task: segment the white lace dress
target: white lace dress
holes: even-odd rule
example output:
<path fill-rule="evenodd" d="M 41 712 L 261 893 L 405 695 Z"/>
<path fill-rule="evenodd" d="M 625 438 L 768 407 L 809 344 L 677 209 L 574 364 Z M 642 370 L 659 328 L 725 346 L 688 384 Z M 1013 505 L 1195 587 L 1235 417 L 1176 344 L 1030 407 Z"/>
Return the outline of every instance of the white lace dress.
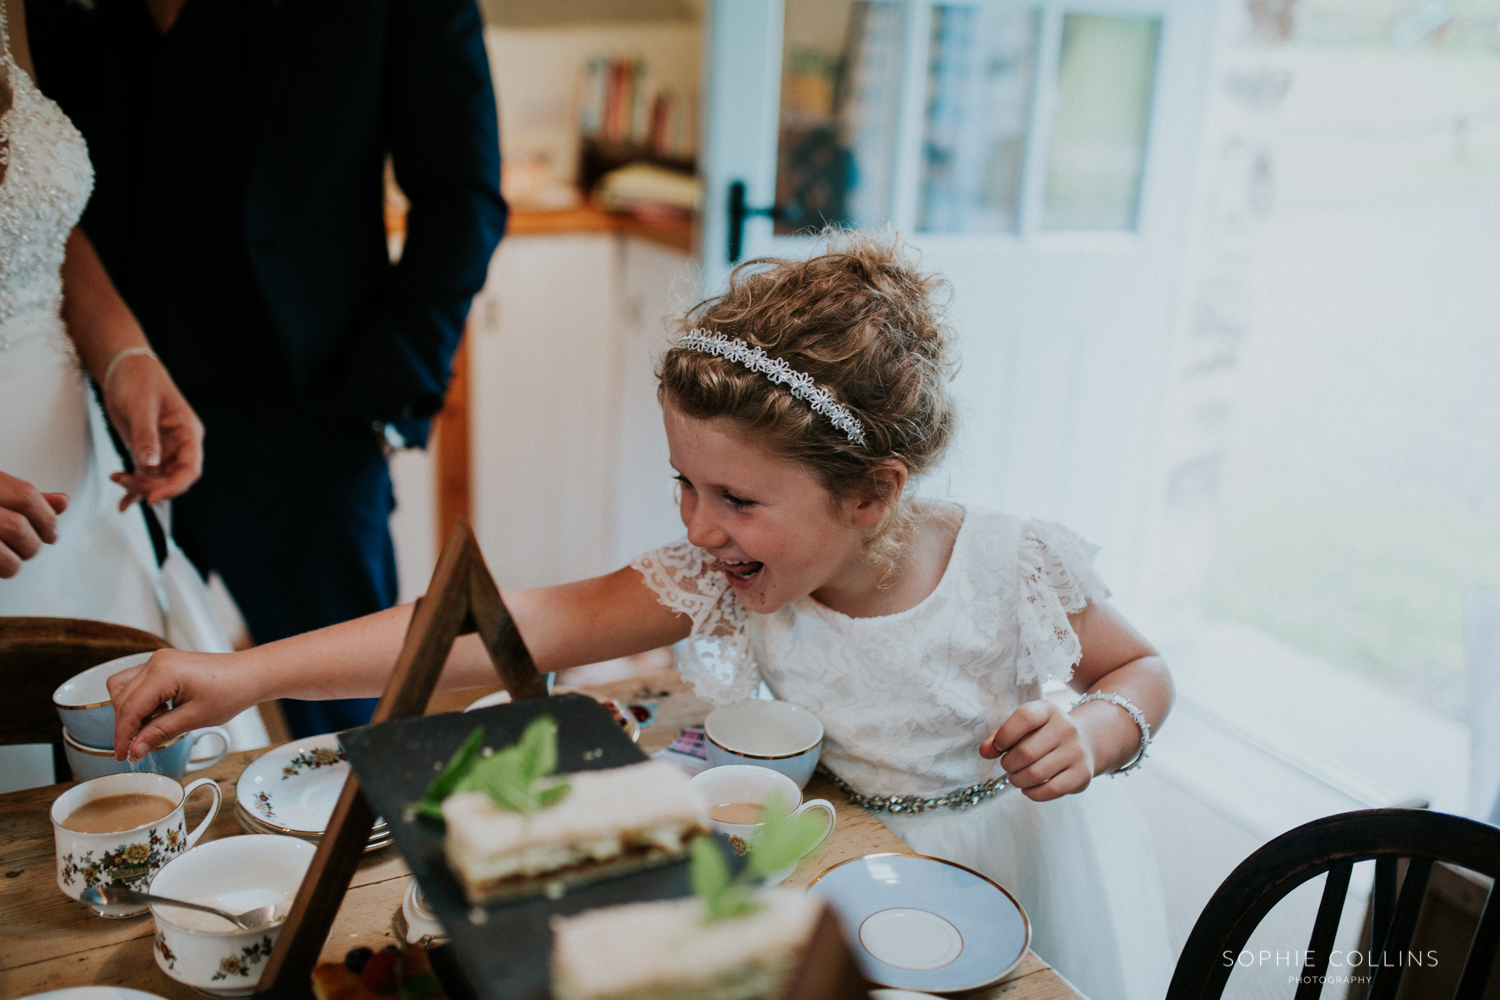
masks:
<path fill-rule="evenodd" d="M 0 470 L 50 492 L 66 492 L 71 501 L 58 526 L 58 541 L 24 564 L 16 577 L 0 581 L 0 616 L 35 615 L 107 620 L 165 635 L 164 615 L 157 594 L 154 558 L 139 509 L 120 513 L 115 505 L 123 492 L 106 477 L 121 466 L 107 438 L 103 418 L 88 391 L 60 319 L 64 242 L 88 201 L 94 177 L 83 137 L 55 104 L 41 94 L 12 58 L 0 3 L 0 95 L 11 94 L 11 106 L 0 119 L 0 157 L 5 161 L 0 186 Z"/>
<path fill-rule="evenodd" d="M 814 711 L 826 728 L 822 762 L 846 783 L 867 794 L 936 796 L 1004 774 L 998 762 L 980 758 L 977 746 L 1021 704 L 1040 697 L 1043 682 L 1068 679 L 1081 651 L 1067 615 L 1110 593 L 1092 567 L 1093 547 L 1059 524 L 967 510 L 945 574 L 933 593 L 909 611 L 855 620 L 806 597 L 768 616 L 745 611 L 713 558 L 684 540 L 654 551 L 632 563 L 664 605 L 691 617 L 694 629 L 678 664 L 700 694 L 719 704 L 749 698 L 763 679 L 775 696 Z M 1105 777 L 1082 793 L 1039 804 L 1008 788 L 976 807 L 879 818 L 917 852 L 953 860 L 990 875 L 1018 896 L 1032 920 L 1034 950 L 1093 1000 L 1160 1000 L 1170 977 L 1172 960 L 1160 880 L 1149 835 L 1119 786 Z"/>

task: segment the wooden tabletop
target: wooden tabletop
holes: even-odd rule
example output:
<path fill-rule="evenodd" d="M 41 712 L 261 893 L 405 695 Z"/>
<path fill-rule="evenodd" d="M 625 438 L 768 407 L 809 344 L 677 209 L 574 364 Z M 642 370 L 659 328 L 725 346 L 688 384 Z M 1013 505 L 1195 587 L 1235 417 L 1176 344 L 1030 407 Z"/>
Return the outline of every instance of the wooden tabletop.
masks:
<path fill-rule="evenodd" d="M 198 994 L 159 971 L 153 958 L 151 917 L 106 921 L 62 894 L 56 883 L 50 805 L 69 785 L 61 784 L 0 795 L 0 989 L 0 998 L 16 998 L 69 986 L 114 985 L 141 990 L 174 1000 L 192 1000 Z M 349 949 L 363 945 L 377 949 L 394 941 L 390 926 L 411 876 L 396 850 L 385 848 L 364 856 L 323 951 L 324 961 L 339 961 Z M 786 883 L 801 886 L 834 864 L 875 852 L 909 852 L 909 848 L 874 817 L 816 776 L 804 792 L 808 798 L 825 797 L 836 805 L 838 820 L 834 835 Z M 685 687 L 674 670 L 590 688 L 590 693 L 657 703 L 655 721 L 642 731 L 639 746 L 649 754 L 666 746 L 682 726 L 700 723 L 710 707 Z M 1078 992 L 1032 952 L 1000 985 L 972 995 L 969 1000 L 1085 1000 Z M 233 752 L 218 764 L 192 776 L 216 778 L 224 794 L 224 806 L 202 839 L 210 840 L 243 832 L 233 816 L 234 783 L 244 766 L 264 751 Z M 461 707 L 492 688 L 435 695 L 429 712 Z M 208 797 L 200 791 L 188 805 L 189 829 L 205 813 Z"/>

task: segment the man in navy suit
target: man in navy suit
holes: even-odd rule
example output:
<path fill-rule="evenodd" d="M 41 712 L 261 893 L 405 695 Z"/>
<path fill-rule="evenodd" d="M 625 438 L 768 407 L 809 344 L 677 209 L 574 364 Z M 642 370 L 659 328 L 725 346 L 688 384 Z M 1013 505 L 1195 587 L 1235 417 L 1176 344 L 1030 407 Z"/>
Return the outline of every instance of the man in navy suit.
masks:
<path fill-rule="evenodd" d="M 258 642 L 271 641 L 390 607 L 398 592 L 388 520 L 395 503 L 385 456 L 390 438 L 425 444 L 428 420 L 441 406 L 466 314 L 504 229 L 497 115 L 475 0 L 26 0 L 38 81 L 84 132 L 96 172 L 94 193 L 81 223 L 110 275 L 206 427 L 203 477 L 173 508 L 173 536 L 202 571 L 219 571 Z M 284 704 L 294 735 L 331 731 L 367 722 L 373 700 Z M 391 264 L 383 223 L 383 173 L 388 156 L 410 205 L 403 256 Z"/>

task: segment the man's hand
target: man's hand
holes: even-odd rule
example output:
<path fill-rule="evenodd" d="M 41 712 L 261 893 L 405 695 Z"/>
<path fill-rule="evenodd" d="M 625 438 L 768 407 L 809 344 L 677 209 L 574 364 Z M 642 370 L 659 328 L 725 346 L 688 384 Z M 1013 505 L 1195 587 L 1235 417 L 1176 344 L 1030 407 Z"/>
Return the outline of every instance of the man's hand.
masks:
<path fill-rule="evenodd" d="M 135 355 L 122 358 L 108 377 L 108 384 L 104 386 L 105 405 L 110 418 L 131 451 L 135 464 L 134 473 L 115 473 L 110 478 L 128 491 L 119 503 L 122 512 L 139 499 L 151 504 L 174 498 L 184 492 L 201 476 L 204 432 L 201 422 L 160 362 L 152 356 Z"/>
<path fill-rule="evenodd" d="M 60 493 L 43 493 L 30 483 L 0 471 L 0 579 L 10 579 L 20 571 L 22 562 L 35 556 L 43 544 L 54 544 L 57 539 L 56 523 L 58 515 L 64 512 L 68 505 L 68 496 Z"/>
<path fill-rule="evenodd" d="M 254 671 L 233 668 L 235 654 L 206 654 L 167 649 L 156 652 L 147 663 L 118 672 L 106 680 L 116 717 L 115 752 L 116 760 L 137 760 L 168 740 L 193 729 L 225 722 L 259 701 L 252 683 Z"/>
<path fill-rule="evenodd" d="M 1020 705 L 1004 723 L 980 745 L 979 754 L 988 759 L 999 758 L 1012 786 L 1034 801 L 1047 801 L 1085 789 L 1094 776 L 1094 754 L 1088 738 L 1069 714 L 1050 701 L 1043 699 Z"/>

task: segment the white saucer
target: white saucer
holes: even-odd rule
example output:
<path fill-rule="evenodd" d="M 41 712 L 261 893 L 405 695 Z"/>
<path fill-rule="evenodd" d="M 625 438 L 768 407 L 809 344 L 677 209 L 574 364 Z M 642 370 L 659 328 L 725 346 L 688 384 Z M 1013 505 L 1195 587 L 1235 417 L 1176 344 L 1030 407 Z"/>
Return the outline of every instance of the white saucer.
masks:
<path fill-rule="evenodd" d="M 268 750 L 245 768 L 236 783 L 236 799 L 239 805 L 261 825 L 275 832 L 304 836 L 318 836 L 324 833 L 351 767 L 336 734 L 325 734 L 291 742 Z"/>
<path fill-rule="evenodd" d="M 1018 965 L 1029 947 L 1030 925 L 1022 908 L 1002 886 L 968 868 L 940 859 L 901 854 L 875 854 L 844 862 L 825 871 L 809 884 L 808 894 L 832 905 L 841 916 L 865 977 L 882 987 L 929 992 L 958 992 L 992 986 Z"/>
<path fill-rule="evenodd" d="M 21 1000 L 164 1000 L 157 995 L 127 988 L 111 986 L 85 986 L 61 989 L 30 995 Z"/>

